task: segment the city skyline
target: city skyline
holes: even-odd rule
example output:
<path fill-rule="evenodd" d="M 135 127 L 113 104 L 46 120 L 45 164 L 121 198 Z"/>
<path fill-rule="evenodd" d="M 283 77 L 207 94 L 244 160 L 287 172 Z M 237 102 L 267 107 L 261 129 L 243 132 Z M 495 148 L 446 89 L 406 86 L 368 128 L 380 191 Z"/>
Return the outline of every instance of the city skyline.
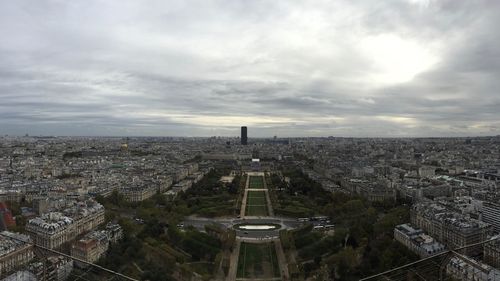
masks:
<path fill-rule="evenodd" d="M 500 3 L 491 1 L 462 1 L 402 0 L 373 2 L 343 1 L 268 2 L 254 1 L 153 1 L 147 4 L 130 1 L 110 2 L 8 1 L 0 3 L 0 53 L 0 135 L 125 136 L 237 136 L 241 125 L 252 129 L 250 137 L 327 137 L 427 137 L 492 136 L 500 134 L 500 97 L 497 92 L 500 70 L 499 36 L 494 29 L 500 18 Z"/>

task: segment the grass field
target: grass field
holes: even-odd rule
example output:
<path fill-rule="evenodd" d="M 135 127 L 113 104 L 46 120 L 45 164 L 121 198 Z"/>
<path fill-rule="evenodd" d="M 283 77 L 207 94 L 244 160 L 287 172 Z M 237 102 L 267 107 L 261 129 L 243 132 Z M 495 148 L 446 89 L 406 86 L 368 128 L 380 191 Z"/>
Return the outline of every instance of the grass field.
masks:
<path fill-rule="evenodd" d="M 245 215 L 248 216 L 266 216 L 268 215 L 267 204 L 266 195 L 264 191 L 248 191 L 247 198 L 246 210 Z"/>
<path fill-rule="evenodd" d="M 241 244 L 238 261 L 237 278 L 257 278 L 259 279 L 280 277 L 280 272 L 276 254 L 274 242 L 268 243 L 261 243 L 257 244 L 251 243 L 243 243 Z"/>
<path fill-rule="evenodd" d="M 247 200 L 247 204 L 252 205 L 263 205 L 267 204 L 266 196 L 265 191 L 248 191 Z"/>
<path fill-rule="evenodd" d="M 249 183 L 249 188 L 255 188 L 260 189 L 264 188 L 264 178 L 261 176 L 250 176 Z"/>

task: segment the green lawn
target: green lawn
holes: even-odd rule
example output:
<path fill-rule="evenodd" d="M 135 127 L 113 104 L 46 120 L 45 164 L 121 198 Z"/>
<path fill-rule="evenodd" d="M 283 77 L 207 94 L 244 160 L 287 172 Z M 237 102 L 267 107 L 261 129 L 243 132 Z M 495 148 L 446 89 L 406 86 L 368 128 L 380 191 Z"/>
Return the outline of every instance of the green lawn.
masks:
<path fill-rule="evenodd" d="M 260 189 L 264 188 L 264 180 L 263 176 L 250 176 L 249 183 L 249 188 L 255 188 Z"/>
<path fill-rule="evenodd" d="M 263 205 L 267 204 L 266 195 L 264 191 L 248 191 L 247 200 L 247 204 L 252 205 Z"/>
<path fill-rule="evenodd" d="M 280 277 L 280 272 L 276 254 L 274 242 L 268 243 L 261 243 L 257 244 L 244 242 L 241 244 L 238 261 L 237 278 L 249 278 L 258 279 Z"/>
<path fill-rule="evenodd" d="M 247 202 L 245 215 L 250 216 L 266 216 L 268 215 L 267 204 L 266 195 L 264 191 L 248 191 L 247 198 Z"/>
<path fill-rule="evenodd" d="M 247 206 L 245 215 L 248 216 L 268 216 L 267 207 L 264 205 L 260 206 Z"/>

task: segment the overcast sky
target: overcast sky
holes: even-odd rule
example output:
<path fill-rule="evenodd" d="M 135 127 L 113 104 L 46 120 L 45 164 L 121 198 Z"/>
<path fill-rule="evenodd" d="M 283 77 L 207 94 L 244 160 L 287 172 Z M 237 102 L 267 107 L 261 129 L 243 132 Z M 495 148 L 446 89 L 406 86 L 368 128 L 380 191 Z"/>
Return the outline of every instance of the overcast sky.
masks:
<path fill-rule="evenodd" d="M 249 126 L 249 136 L 459 136 L 500 134 L 500 1 L 461 0 L 335 1 L 220 0 L 96 1 L 91 0 L 69 1 L 16 0 L 0 2 L 0 134 L 89 135 L 236 136 L 241 125 Z"/>

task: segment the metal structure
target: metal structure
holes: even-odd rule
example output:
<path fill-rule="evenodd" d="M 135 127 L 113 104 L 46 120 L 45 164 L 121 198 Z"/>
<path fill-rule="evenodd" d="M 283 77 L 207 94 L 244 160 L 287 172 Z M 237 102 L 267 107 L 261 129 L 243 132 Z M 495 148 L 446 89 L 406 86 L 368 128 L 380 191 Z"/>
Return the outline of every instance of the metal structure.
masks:
<path fill-rule="evenodd" d="M 452 250 L 448 250 L 443 252 L 396 268 L 361 279 L 359 281 L 390 280 L 410 280 L 414 281 L 419 280 L 434 281 L 455 280 L 446 275 L 446 267 L 453 257 L 462 258 L 465 263 L 469 263 L 469 259 L 461 253 L 464 249 L 481 245 L 499 239 L 500 237 L 496 236 L 491 239 L 457 248 Z M 496 278 L 490 281 L 498 280 Z M 476 280 L 483 280 L 478 278 Z"/>
<path fill-rule="evenodd" d="M 76 258 L 64 253 L 38 245 L 33 243 L 7 236 L 6 237 L 17 241 L 28 244 L 33 246 L 33 250 L 35 257 L 32 262 L 26 265 L 17 267 L 15 272 L 1 273 L 0 278 L 2 280 L 7 277 L 9 277 L 8 281 L 27 280 L 58 280 L 54 275 L 56 274 L 65 275 L 67 280 L 81 280 L 85 281 L 104 280 L 127 281 L 138 281 L 138 280 L 117 272 L 95 264 Z M 67 272 L 58 272 L 65 269 L 51 267 L 49 260 L 52 257 L 62 257 L 69 260 L 74 264 L 78 263 L 80 267 L 75 267 Z M 38 264 L 39 266 L 37 270 L 33 270 L 33 264 Z M 16 272 L 21 272 L 22 274 L 15 275 Z M 0 233 L 0 235 L 6 236 L 4 234 Z M 30 279 L 34 277 L 37 279 Z"/>

